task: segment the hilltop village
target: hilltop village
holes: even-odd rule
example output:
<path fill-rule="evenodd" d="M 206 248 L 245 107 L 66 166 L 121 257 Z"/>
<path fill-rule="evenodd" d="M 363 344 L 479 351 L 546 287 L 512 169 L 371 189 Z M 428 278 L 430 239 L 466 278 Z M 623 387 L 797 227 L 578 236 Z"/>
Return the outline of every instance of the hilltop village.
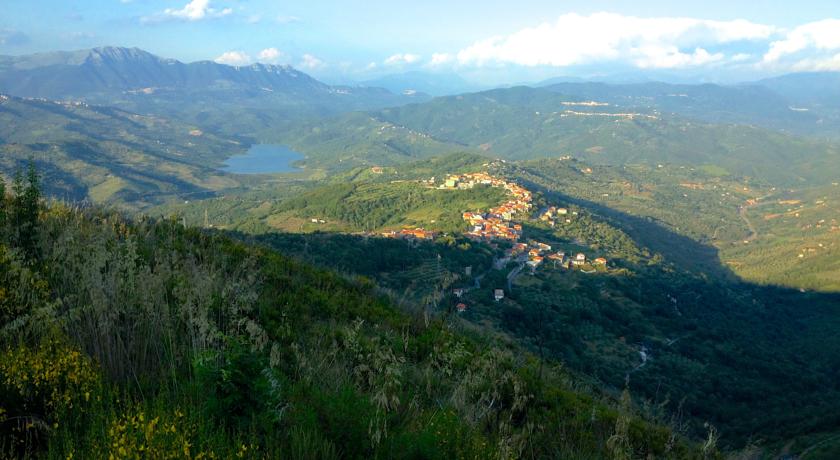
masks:
<path fill-rule="evenodd" d="M 439 186 L 434 177 L 424 182 L 430 187 L 440 190 L 468 190 L 478 186 L 486 186 L 505 189 L 508 200 L 484 212 L 479 210 L 462 212 L 462 217 L 469 227 L 464 235 L 472 240 L 486 242 L 495 246 L 497 242 L 506 242 L 512 244 L 496 262 L 496 267 L 500 269 L 512 261 L 520 263 L 534 271 L 545 262 L 551 262 L 554 268 L 578 269 L 586 273 L 594 273 L 598 267 L 607 267 L 607 260 L 603 258 L 589 259 L 584 253 L 570 254 L 560 251 L 553 250 L 550 244 L 534 240 L 522 242 L 523 226 L 518 221 L 527 220 L 533 207 L 533 197 L 531 192 L 522 186 L 483 172 L 448 175 Z M 552 227 L 558 224 L 571 223 L 578 212 L 555 206 L 551 206 L 539 212 L 538 220 Z M 418 227 L 380 233 L 383 237 L 416 240 L 431 240 L 437 237 L 437 232 Z"/>

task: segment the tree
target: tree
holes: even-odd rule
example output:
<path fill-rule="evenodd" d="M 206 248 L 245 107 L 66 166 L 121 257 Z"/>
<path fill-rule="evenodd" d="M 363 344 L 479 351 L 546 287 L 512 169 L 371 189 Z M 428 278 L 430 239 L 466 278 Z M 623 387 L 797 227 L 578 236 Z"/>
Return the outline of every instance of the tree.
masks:
<path fill-rule="evenodd" d="M 6 186 L 5 182 L 0 175 L 0 239 L 5 235 L 6 222 L 7 218 L 6 195 Z"/>
<path fill-rule="evenodd" d="M 12 236 L 17 246 L 21 248 L 28 259 L 33 260 L 38 259 L 38 221 L 41 195 L 40 184 L 40 177 L 33 161 L 30 159 L 25 180 L 20 170 L 16 173 L 13 185 L 14 197 L 12 201 L 12 221 L 13 227 Z"/>

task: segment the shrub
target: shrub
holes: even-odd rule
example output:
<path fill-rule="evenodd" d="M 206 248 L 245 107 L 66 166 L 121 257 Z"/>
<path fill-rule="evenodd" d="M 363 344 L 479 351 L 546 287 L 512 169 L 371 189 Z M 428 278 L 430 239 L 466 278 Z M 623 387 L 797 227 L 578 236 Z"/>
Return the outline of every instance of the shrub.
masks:
<path fill-rule="evenodd" d="M 84 417 L 85 408 L 93 398 L 99 398 L 101 385 L 100 374 L 94 362 L 76 349 L 59 340 L 48 340 L 35 349 L 25 346 L 8 348 L 0 354 L 0 433 L 2 444 L 18 453 L 33 451 L 41 447 L 41 441 L 51 431 L 63 425 L 79 426 Z"/>

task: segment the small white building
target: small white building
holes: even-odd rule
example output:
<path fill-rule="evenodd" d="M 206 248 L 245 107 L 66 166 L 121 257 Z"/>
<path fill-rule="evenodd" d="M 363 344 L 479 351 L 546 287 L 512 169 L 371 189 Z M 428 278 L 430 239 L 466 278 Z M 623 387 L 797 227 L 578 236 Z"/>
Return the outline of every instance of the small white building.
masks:
<path fill-rule="evenodd" d="M 504 299 L 504 293 L 503 289 L 495 289 L 494 292 L 494 300 L 498 302 L 499 301 L 503 299 Z"/>

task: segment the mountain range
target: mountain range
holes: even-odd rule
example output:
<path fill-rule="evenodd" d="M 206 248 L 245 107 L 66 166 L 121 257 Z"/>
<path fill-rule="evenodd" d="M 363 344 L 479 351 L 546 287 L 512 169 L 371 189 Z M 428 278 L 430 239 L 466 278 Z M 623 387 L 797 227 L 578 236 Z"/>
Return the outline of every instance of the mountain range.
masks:
<path fill-rule="evenodd" d="M 162 58 L 137 48 L 102 47 L 87 50 L 46 53 L 15 57 L 11 56 L 0 56 L 0 91 L 26 97 L 39 97 L 52 99 L 81 98 L 116 92 L 152 94 L 162 90 L 176 90 L 190 92 L 213 90 L 261 90 L 268 93 L 281 92 L 306 98 L 316 95 L 388 95 L 381 88 L 329 86 L 287 65 L 254 64 L 246 66 L 231 66 L 209 61 L 184 63 L 174 59 Z M 396 95 L 394 104 L 401 98 Z"/>
<path fill-rule="evenodd" d="M 383 88 L 338 86 L 327 85 L 289 66 L 260 64 L 238 67 L 207 61 L 185 63 L 172 59 L 162 58 L 137 48 L 103 47 L 79 51 L 46 53 L 23 56 L 0 56 L 0 92 L 16 96 L 60 100 L 81 100 L 94 104 L 114 106 L 130 111 L 178 118 L 211 126 L 241 135 L 251 126 L 271 124 L 302 117 L 315 117 L 355 110 L 365 110 L 427 100 L 429 96 L 419 93 L 395 94 Z M 217 117 L 219 110 L 227 111 L 227 116 Z M 229 117 L 233 111 L 240 112 L 239 116 Z"/>

